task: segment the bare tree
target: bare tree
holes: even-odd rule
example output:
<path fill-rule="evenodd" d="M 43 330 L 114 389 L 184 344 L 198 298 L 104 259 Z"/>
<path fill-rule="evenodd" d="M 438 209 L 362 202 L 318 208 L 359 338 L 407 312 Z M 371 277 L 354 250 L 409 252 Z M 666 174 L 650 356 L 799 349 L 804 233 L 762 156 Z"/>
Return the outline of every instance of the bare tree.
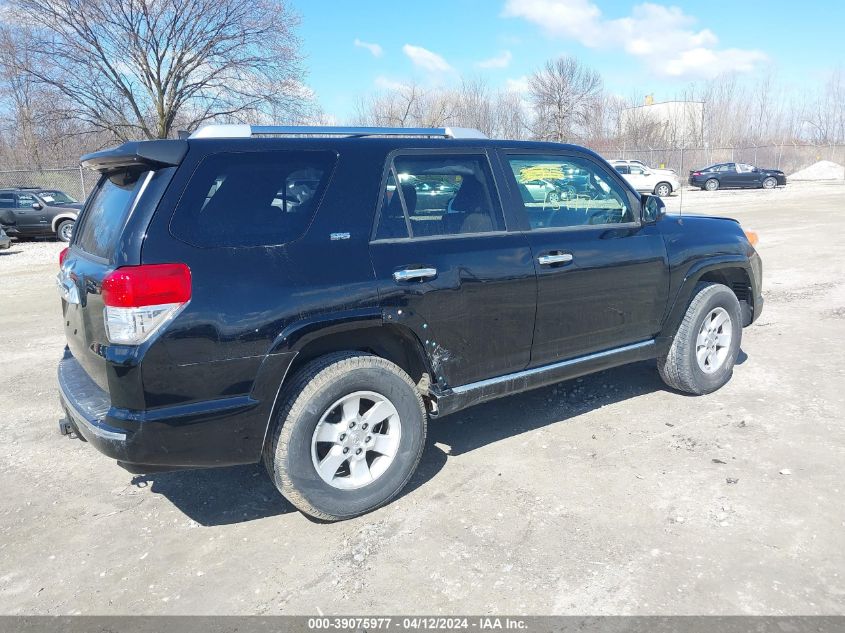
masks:
<path fill-rule="evenodd" d="M 493 133 L 494 137 L 506 139 L 523 140 L 529 137 L 530 129 L 527 104 L 522 100 L 522 95 L 514 91 L 502 91 L 497 93 L 494 100 L 495 123 Z"/>
<path fill-rule="evenodd" d="M 584 65 L 575 57 L 562 57 L 554 60 L 550 60 L 529 78 L 530 95 L 535 115 L 535 136 L 540 139 L 561 142 L 577 137 L 586 128 L 594 106 L 601 96 L 602 90 L 602 78 L 596 71 Z"/>
<path fill-rule="evenodd" d="M 459 98 L 457 93 L 451 90 L 425 89 L 415 83 L 397 85 L 378 93 L 359 98 L 355 106 L 354 123 L 360 125 L 370 125 L 386 127 L 439 127 L 454 124 L 459 108 Z"/>
<path fill-rule="evenodd" d="M 104 130 L 122 140 L 132 137 L 165 138 L 173 134 L 177 126 L 191 128 L 210 119 L 238 120 L 274 109 L 296 118 L 302 113 L 301 60 L 295 29 L 299 20 L 283 0 L 8 0 L 15 23 L 34 25 L 28 45 L 29 55 L 19 58 L 20 70 L 64 96 L 72 106 L 72 114 L 96 130 Z"/>

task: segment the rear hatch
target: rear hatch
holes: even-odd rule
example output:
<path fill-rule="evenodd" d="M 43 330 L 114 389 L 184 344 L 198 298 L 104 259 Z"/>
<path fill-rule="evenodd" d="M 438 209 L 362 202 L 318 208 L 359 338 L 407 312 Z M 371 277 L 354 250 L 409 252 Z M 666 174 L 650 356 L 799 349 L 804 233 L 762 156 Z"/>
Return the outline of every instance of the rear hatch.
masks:
<path fill-rule="evenodd" d="M 108 391 L 107 358 L 110 344 L 104 323 L 103 280 L 117 268 L 140 263 L 140 239 L 127 239 L 126 231 L 139 232 L 139 223 L 132 220 L 136 214 L 151 213 L 150 204 L 155 204 L 170 177 L 188 149 L 185 141 L 152 141 L 125 144 L 117 148 L 83 157 L 83 165 L 100 172 L 101 178 L 87 200 L 77 222 L 69 248 L 63 255 L 60 272 L 57 281 L 61 295 L 67 343 L 71 353 L 100 388 Z"/>

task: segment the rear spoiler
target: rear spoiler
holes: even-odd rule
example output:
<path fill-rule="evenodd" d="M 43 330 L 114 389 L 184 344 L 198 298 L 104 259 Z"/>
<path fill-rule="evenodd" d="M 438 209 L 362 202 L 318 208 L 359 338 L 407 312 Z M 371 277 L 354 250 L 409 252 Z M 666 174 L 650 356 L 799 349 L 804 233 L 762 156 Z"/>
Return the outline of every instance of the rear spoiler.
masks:
<path fill-rule="evenodd" d="M 137 166 L 144 166 L 154 169 L 162 167 L 176 166 L 180 164 L 188 150 L 188 142 L 184 140 L 153 140 L 149 141 L 129 141 L 115 148 L 92 153 L 85 155 L 81 158 L 81 163 L 84 167 L 100 172 L 106 172 L 116 169 Z"/>

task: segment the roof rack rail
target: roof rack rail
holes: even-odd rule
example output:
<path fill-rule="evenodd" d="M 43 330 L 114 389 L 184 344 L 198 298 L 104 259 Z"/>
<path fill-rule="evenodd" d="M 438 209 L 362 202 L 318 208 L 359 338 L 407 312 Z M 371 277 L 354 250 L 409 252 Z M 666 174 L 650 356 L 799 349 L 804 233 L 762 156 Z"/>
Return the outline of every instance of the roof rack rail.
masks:
<path fill-rule="evenodd" d="M 204 126 L 190 135 L 191 139 L 214 138 L 249 138 L 254 136 L 271 135 L 321 135 L 355 137 L 380 136 L 412 136 L 439 137 L 457 139 L 484 139 L 488 138 L 481 132 L 472 128 L 451 127 L 437 128 L 351 127 L 331 126 L 271 126 L 240 124 L 213 124 Z"/>

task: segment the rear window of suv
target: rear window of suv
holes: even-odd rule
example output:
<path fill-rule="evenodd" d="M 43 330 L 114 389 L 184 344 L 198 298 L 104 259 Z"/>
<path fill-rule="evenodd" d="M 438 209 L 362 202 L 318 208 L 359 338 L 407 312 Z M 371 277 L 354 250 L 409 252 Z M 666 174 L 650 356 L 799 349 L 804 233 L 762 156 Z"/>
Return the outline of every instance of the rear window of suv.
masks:
<path fill-rule="evenodd" d="M 109 258 L 125 222 L 137 192 L 146 178 L 147 171 L 135 169 L 121 171 L 104 176 L 95 190 L 80 222 L 80 226 L 74 231 L 74 245 L 92 255 L 102 258 Z"/>
<path fill-rule="evenodd" d="M 261 152 L 227 152 L 210 155 L 201 162 L 182 195 L 170 224 L 171 233 L 180 240 L 199 247 L 240 247 L 281 245 L 300 238 L 310 225 L 337 157 L 336 153 L 325 151 L 265 151 Z"/>

